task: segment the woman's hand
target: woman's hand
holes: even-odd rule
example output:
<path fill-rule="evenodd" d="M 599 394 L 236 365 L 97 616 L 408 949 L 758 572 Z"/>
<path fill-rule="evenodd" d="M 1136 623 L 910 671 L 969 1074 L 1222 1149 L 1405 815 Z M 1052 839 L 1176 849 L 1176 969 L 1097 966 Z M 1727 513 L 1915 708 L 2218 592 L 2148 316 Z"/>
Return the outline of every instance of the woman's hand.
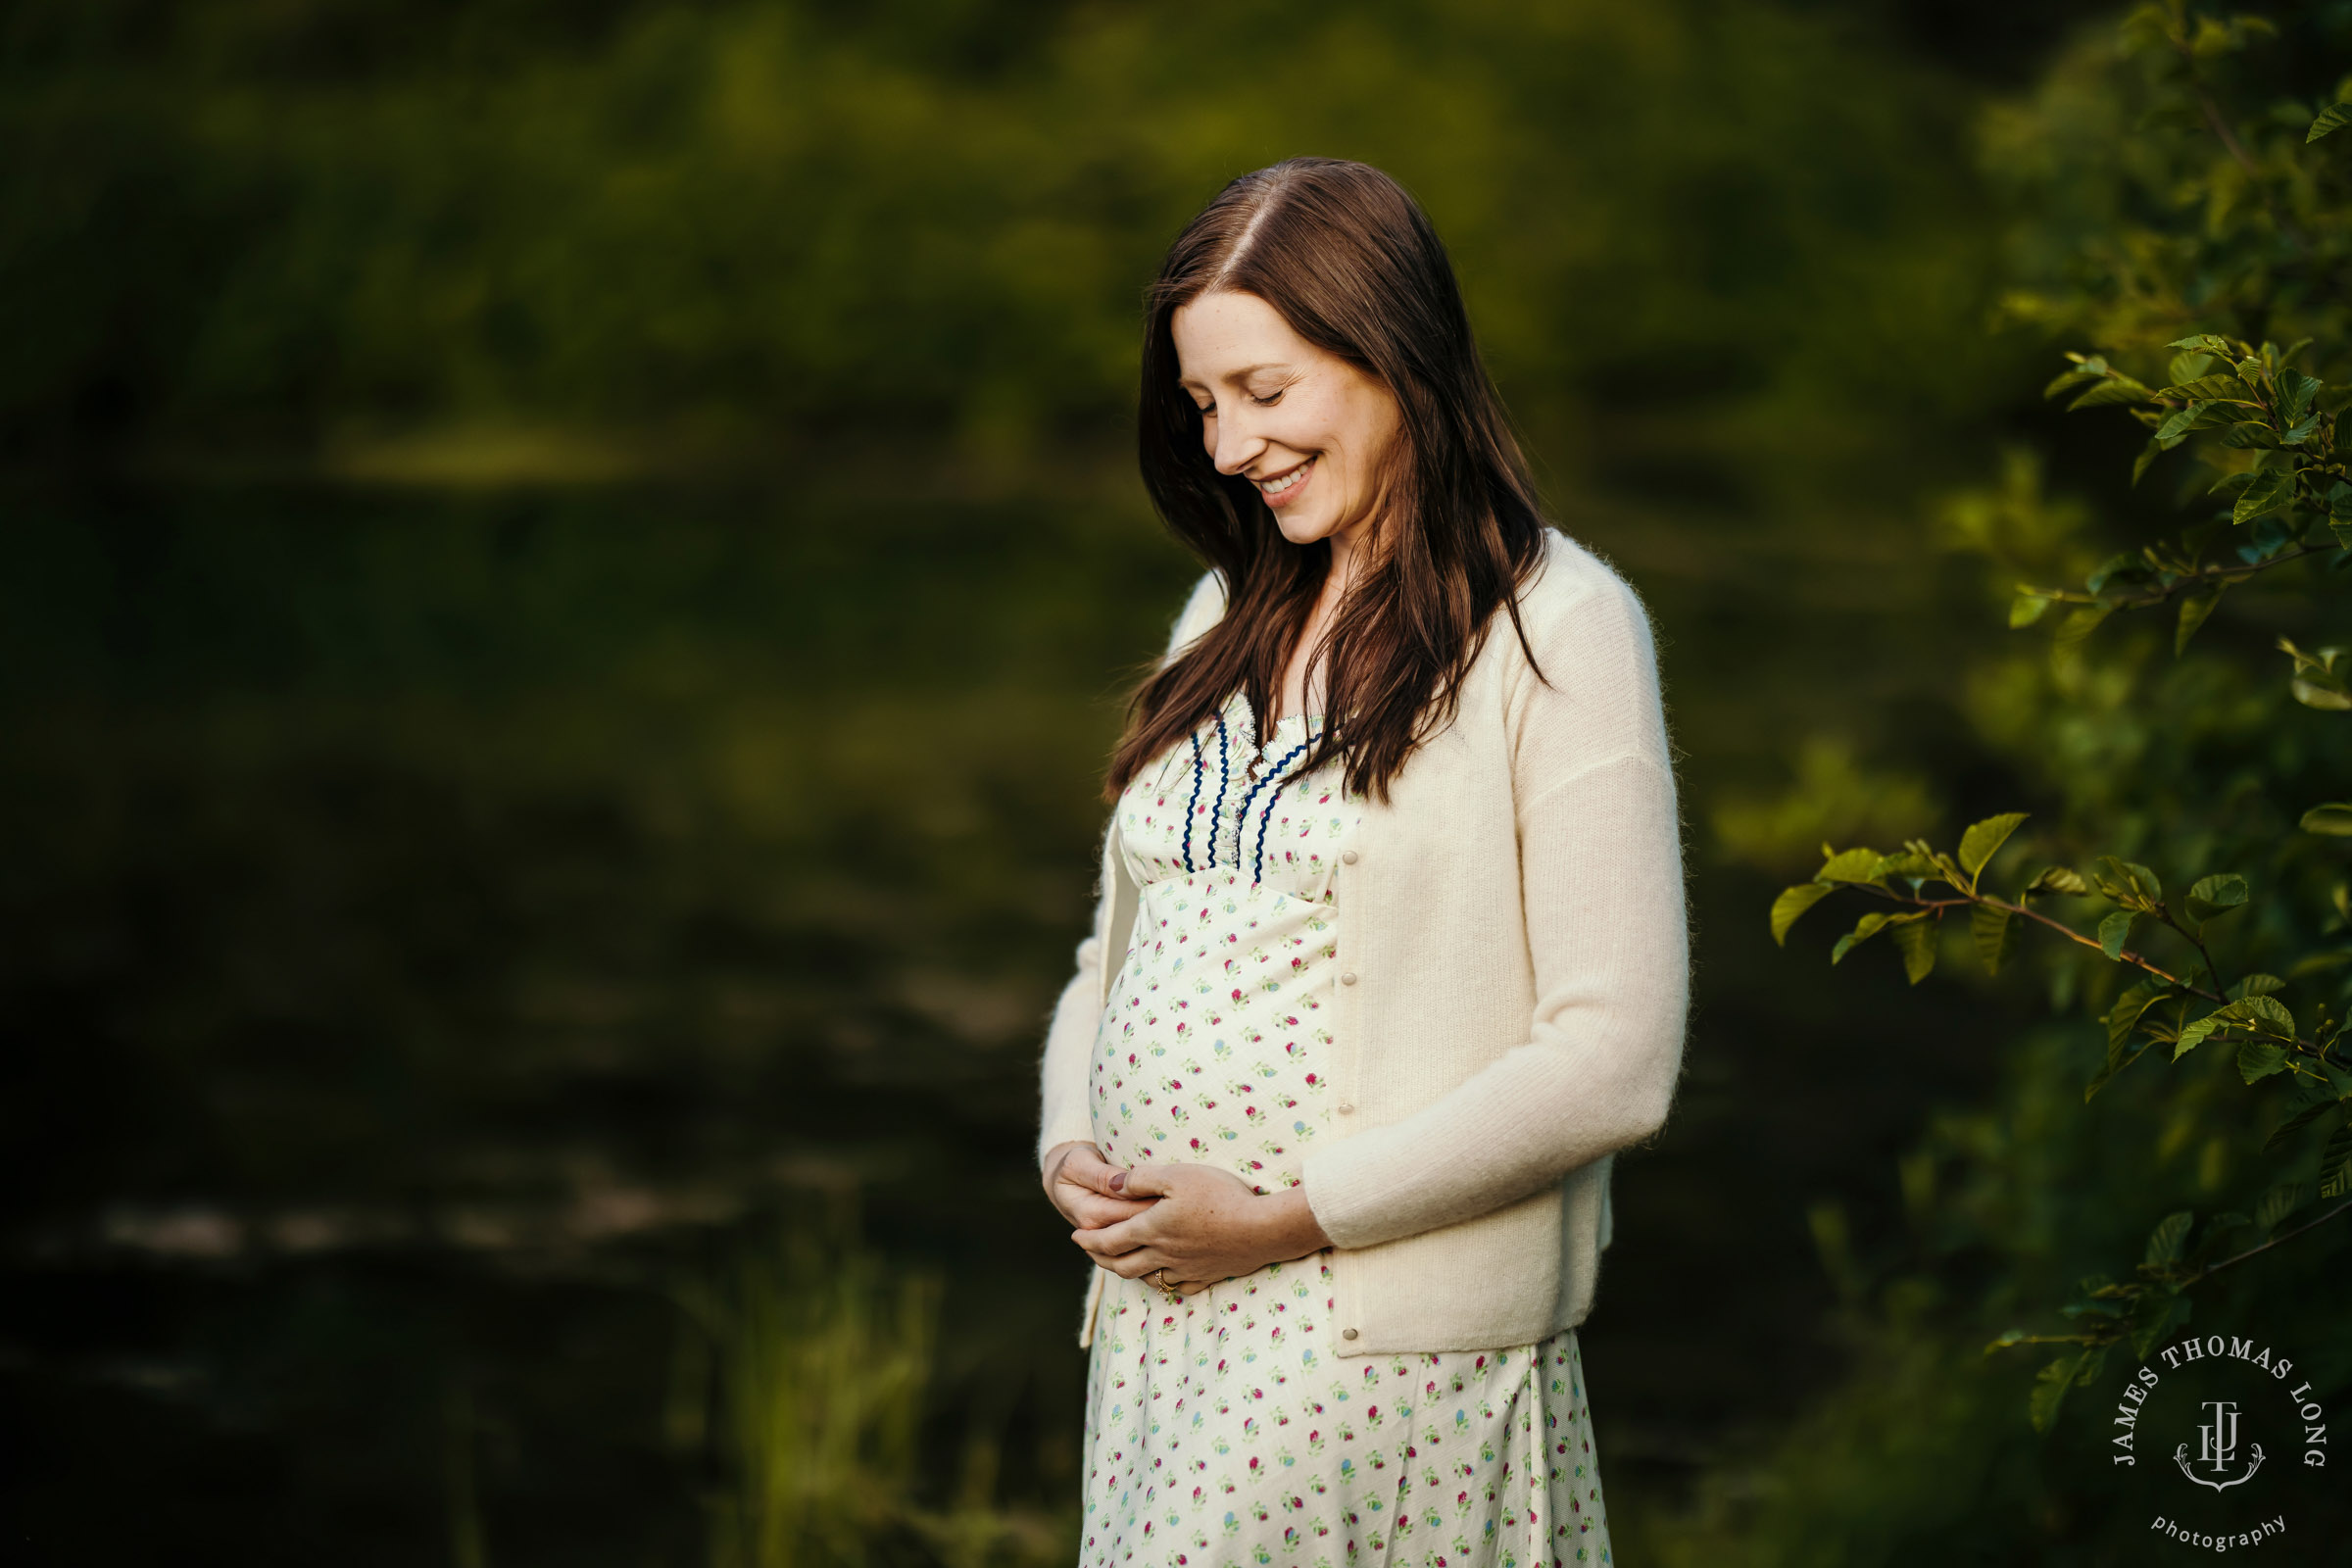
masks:
<path fill-rule="evenodd" d="M 1126 1172 L 1106 1162 L 1092 1143 L 1068 1142 L 1049 1151 L 1043 1168 L 1043 1183 L 1049 1199 L 1065 1218 L 1082 1229 L 1105 1227 L 1140 1214 L 1152 1206 L 1152 1200 L 1122 1197 L 1111 1182 L 1125 1178 Z"/>
<path fill-rule="evenodd" d="M 1127 1278 L 1140 1278 L 1165 1267 L 1164 1277 L 1187 1296 L 1268 1264 L 1301 1257 L 1331 1245 L 1309 1207 L 1301 1186 L 1259 1197 L 1235 1175 L 1204 1165 L 1171 1162 L 1121 1173 L 1106 1185 L 1110 1191 L 1153 1199 L 1147 1211 L 1105 1226 L 1079 1228 L 1072 1239 L 1103 1267 Z"/>

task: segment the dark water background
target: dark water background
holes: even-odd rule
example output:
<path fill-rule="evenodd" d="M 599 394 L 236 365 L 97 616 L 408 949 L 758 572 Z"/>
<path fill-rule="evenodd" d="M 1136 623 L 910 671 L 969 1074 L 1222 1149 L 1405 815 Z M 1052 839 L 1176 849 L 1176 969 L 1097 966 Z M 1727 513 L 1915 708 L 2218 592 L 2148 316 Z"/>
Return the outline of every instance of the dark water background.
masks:
<path fill-rule="evenodd" d="M 987 1554 L 1051 1560 L 1073 1521 L 1084 1359 L 1072 1337 L 1084 1271 L 1031 1175 L 1035 1050 L 1088 909 L 1100 773 L 1126 673 L 1158 646 L 1194 569 L 1134 509 L 714 488 L 452 491 L 244 486 L 17 493 L 0 614 L 6 704 L 0 1282 L 1 1494 L 15 1549 L 53 1561 L 642 1563 L 707 1561 L 730 1457 L 684 1300 L 782 1233 L 851 1235 L 888 1270 L 937 1283 L 937 1355 L 919 1394 L 913 1495 L 1013 1522 Z M 1761 918 L 1773 881 L 1715 853 L 1708 812 L 1775 772 L 1788 736 L 1866 708 L 1933 753 L 1933 670 L 1846 658 L 1844 634 L 1979 610 L 1902 538 L 1880 560 L 1703 509 L 1583 505 L 1565 522 L 1633 579 L 1656 617 L 1691 838 L 1698 988 L 1687 1081 L 1667 1134 L 1620 1162 L 1617 1234 L 1584 1344 L 1613 1518 L 1672 1507 L 1700 1464 L 1784 1416 L 1838 1364 L 1806 1205 L 1838 1195 L 1864 1219 L 1895 1204 L 1892 1163 L 1930 1106 L 1980 1089 L 1986 1069 L 1942 980 L 1913 994 L 1883 964 L 1826 983 L 1818 953 L 1778 953 Z M 881 1558 L 949 1555 L 881 1531 Z"/>

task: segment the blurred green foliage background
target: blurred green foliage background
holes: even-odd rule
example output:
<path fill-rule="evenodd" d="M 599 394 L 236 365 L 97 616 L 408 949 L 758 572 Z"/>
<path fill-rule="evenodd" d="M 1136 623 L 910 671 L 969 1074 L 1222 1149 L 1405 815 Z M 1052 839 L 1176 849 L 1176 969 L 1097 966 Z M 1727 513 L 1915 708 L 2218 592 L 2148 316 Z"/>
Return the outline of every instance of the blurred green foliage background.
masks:
<path fill-rule="evenodd" d="M 1772 948 L 1760 910 L 1825 837 L 1888 841 L 2010 806 L 2030 782 L 1971 726 L 1959 669 L 2003 637 L 1943 515 L 2017 442 L 2050 492 L 2104 484 L 2132 432 L 2052 418 L 2034 398 L 2059 340 L 1994 310 L 2035 264 L 2016 130 L 2044 73 L 2097 103 L 2113 22 L 2099 6 L 1692 0 L 1250 5 L 382 0 L 21 0 L 0 17 L 1 580 L 0 957 L 0 1497 L 28 1560 L 514 1563 L 1059 1561 L 1075 1521 L 1081 1268 L 1028 1170 L 1035 1047 L 1087 907 L 1100 776 L 1124 680 L 1159 643 L 1193 568 L 1148 515 L 1129 460 L 1137 303 L 1165 240 L 1228 176 L 1299 151 L 1367 158 L 1416 190 L 1451 246 L 1487 352 L 1564 526 L 1624 568 L 1657 618 L 1690 829 L 1699 988 L 1688 1078 L 1672 1127 L 1621 1165 L 1610 1270 L 1585 1340 L 1616 1545 L 1624 1562 L 2140 1561 L 2096 1470 L 2100 1433 L 2025 1427 L 2030 1366 L 1984 1360 L 1912 1286 L 1874 1295 L 1939 1158 L 2040 1171 L 2096 1157 L 2018 1107 L 2072 1095 L 2071 1035 L 2024 1035 L 2044 1002 L 1965 976 L 1820 975 Z"/>

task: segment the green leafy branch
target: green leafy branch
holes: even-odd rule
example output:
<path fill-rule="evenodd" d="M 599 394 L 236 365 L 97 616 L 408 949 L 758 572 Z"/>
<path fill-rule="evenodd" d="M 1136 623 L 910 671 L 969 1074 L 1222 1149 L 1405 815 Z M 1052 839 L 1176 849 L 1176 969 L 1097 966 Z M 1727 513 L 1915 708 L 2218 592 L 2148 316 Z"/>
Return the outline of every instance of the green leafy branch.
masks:
<path fill-rule="evenodd" d="M 2166 542 L 2116 555 L 2091 572 L 2079 590 L 2021 584 L 2010 614 L 2013 628 L 2035 622 L 2056 603 L 2077 606 L 2060 630 L 2061 645 L 2078 643 L 2112 612 L 2180 601 L 2175 652 L 2183 651 L 2230 586 L 2294 561 L 2327 554 L 2341 567 L 2352 545 L 2352 471 L 2341 444 L 2338 417 L 2352 402 L 2352 386 L 2331 385 L 2292 368 L 2310 338 L 2287 347 L 2199 332 L 2171 342 L 2165 386 L 2151 387 L 2099 355 L 2069 352 L 2072 366 L 2044 387 L 2045 398 L 2075 392 L 2068 410 L 2123 406 L 2152 431 L 2132 469 L 2134 485 L 2159 457 L 2199 436 L 2214 475 L 2202 493 L 2230 500 L 2229 510 Z M 2245 174 L 2282 233 L 2292 231 L 2275 203 L 2263 171 L 2224 117 L 2202 75 L 2202 65 L 2275 29 L 2260 17 L 2192 18 L 2180 0 L 2166 0 L 2135 12 L 2125 31 L 2143 48 L 2167 50 L 2180 61 L 2187 91 L 2208 128 Z M 2352 101 L 2323 109 L 2305 132 L 2307 145 L 2352 122 Z M 2235 560 L 2207 558 L 2242 528 L 2244 542 L 2230 546 Z"/>
<path fill-rule="evenodd" d="M 2086 1089 L 2086 1100 L 2151 1043 L 2171 1043 L 2175 1061 L 2207 1042 L 2237 1046 L 2239 1071 L 2249 1085 L 2282 1070 L 2314 1075 L 2333 1060 L 2344 1025 L 2319 1004 L 2312 1033 L 2302 1034 L 2292 1012 L 2274 996 L 2285 983 L 2271 974 L 2250 974 L 2224 989 L 2207 941 L 2208 927 L 2248 903 L 2249 885 L 2239 873 L 2211 874 L 2194 884 L 2176 910 L 2153 869 L 2112 857 L 2102 857 L 2088 876 L 2063 864 L 2044 867 L 2009 900 L 1982 888 L 1984 869 L 2027 816 L 2021 812 L 1986 818 L 1964 832 L 1955 857 L 1915 839 L 1890 856 L 1864 847 L 1838 852 L 1825 845 L 1825 862 L 1812 881 L 1786 888 L 1772 906 L 1771 928 L 1778 944 L 1806 911 L 1842 887 L 1897 906 L 1898 912 L 1867 912 L 1833 948 L 1832 962 L 1884 931 L 1900 951 L 1911 983 L 1924 979 L 1936 963 L 1938 927 L 1945 914 L 1967 909 L 1974 947 L 1989 972 L 1996 973 L 2013 952 L 2019 930 L 2030 923 L 2143 974 L 2107 1014 L 2114 1050 L 2107 1069 Z M 2032 906 L 2036 895 L 2085 896 L 2095 892 L 2117 906 L 2090 935 Z M 2193 950 L 2199 961 L 2176 971 L 2130 945 L 2143 918 L 2175 933 Z M 2215 1009 L 2193 1020 L 2185 1016 L 2198 1001 Z"/>
<path fill-rule="evenodd" d="M 2161 1340 L 2189 1316 L 2188 1292 L 2215 1276 L 2352 1211 L 2352 1196 L 2299 1223 L 2287 1226 L 2311 1197 L 2306 1184 L 2289 1182 L 2267 1190 L 2251 1214 L 2230 1212 L 2213 1215 L 2193 1251 L 2185 1245 L 2195 1222 L 2191 1211 L 2169 1214 L 2151 1231 L 2134 1279 L 2120 1283 L 2099 1275 L 2079 1282 L 2079 1299 L 2060 1309 L 2081 1327 L 2076 1334 L 2036 1335 L 2011 1328 L 1985 1346 L 1985 1354 L 2024 1345 L 2066 1345 L 2082 1347 L 2047 1362 L 2039 1371 L 2029 1404 L 2034 1429 L 2046 1431 L 2054 1421 L 2068 1389 L 2095 1383 L 2113 1347 L 2127 1342 L 2143 1360 Z M 2210 1263 L 2204 1258 L 2251 1232 L 2264 1239 Z"/>
<path fill-rule="evenodd" d="M 2286 984 L 2277 976 L 2251 972 L 2224 988 L 2209 943 L 2210 927 L 2248 905 L 2251 890 L 2242 874 L 2219 873 L 2201 878 L 2175 906 L 2152 868 L 2113 857 L 2103 857 L 2087 875 L 2065 865 L 2044 866 L 2008 900 L 1983 887 L 1987 866 L 2027 816 L 2013 811 L 1973 823 L 1950 855 L 1917 839 L 1890 855 L 1859 847 L 1840 852 L 1824 845 L 1824 863 L 1811 881 L 1785 888 L 1771 907 L 1771 930 L 1777 944 L 1808 910 L 1842 889 L 1896 907 L 1866 912 L 1833 947 L 1832 963 L 1884 931 L 1895 946 L 1913 985 L 1934 971 L 1942 918 L 1966 909 L 1974 949 L 1990 974 L 2013 956 L 2021 929 L 2038 927 L 2140 974 L 2107 1010 L 2107 1058 L 2083 1090 L 2085 1102 L 2154 1046 L 2170 1046 L 2176 1063 L 2207 1043 L 2235 1047 L 2235 1067 L 2247 1086 L 2283 1073 L 2290 1083 L 2288 1112 L 2266 1140 L 2265 1152 L 2278 1152 L 2325 1117 L 2337 1122 L 2322 1152 L 2317 1196 L 2343 1200 L 2306 1224 L 2280 1229 L 2313 1196 L 2302 1183 L 2280 1184 L 2265 1194 L 2252 1214 L 2216 1214 L 2193 1253 L 2183 1250 L 2194 1217 L 2184 1210 L 2158 1224 L 2133 1281 L 2086 1280 L 2079 1301 L 2061 1309 L 2079 1324 L 2078 1333 L 2037 1337 L 2011 1330 L 1987 1349 L 2028 1343 L 2082 1346 L 2043 1367 L 2030 1406 L 2034 1423 L 2046 1430 L 2067 1388 L 2096 1380 L 2110 1346 L 2130 1338 L 2142 1354 L 2188 1312 L 2184 1293 L 2205 1280 L 2352 1208 L 2352 1068 L 2342 1058 L 2343 1022 L 2318 1004 L 2308 1032 L 2277 995 Z M 2089 934 L 2034 906 L 2035 897 L 2096 895 L 2116 906 Z M 2174 934 L 2194 953 L 2195 962 L 2170 967 L 2132 945 L 2142 921 Z M 2266 1239 L 2230 1256 L 2212 1259 L 2220 1245 L 2253 1228 Z"/>
<path fill-rule="evenodd" d="M 2309 339 L 2286 347 L 2198 334 L 2174 341 L 2168 385 L 2153 389 L 2095 355 L 2069 352 L 2073 366 L 2044 388 L 2050 398 L 2081 387 L 2068 409 L 2124 405 L 2153 432 L 2134 465 L 2135 483 L 2157 457 L 2210 431 L 2222 451 L 2253 453 L 2244 467 L 2223 459 L 2203 493 L 2230 498 L 2230 509 L 2170 540 L 2116 555 L 2090 573 L 2080 590 L 2021 585 L 2011 612 L 2012 627 L 2032 624 L 2055 603 L 2079 605 L 2061 635 L 2080 638 L 2115 610 L 2148 608 L 2179 597 L 2182 603 L 2175 648 L 2183 650 L 2228 587 L 2295 560 L 2352 549 L 2352 471 L 2338 443 L 2338 416 L 2352 404 L 2352 386 L 2331 385 L 2291 368 Z M 2232 547 L 2236 560 L 2207 560 L 2215 547 L 2243 527 L 2248 540 Z"/>

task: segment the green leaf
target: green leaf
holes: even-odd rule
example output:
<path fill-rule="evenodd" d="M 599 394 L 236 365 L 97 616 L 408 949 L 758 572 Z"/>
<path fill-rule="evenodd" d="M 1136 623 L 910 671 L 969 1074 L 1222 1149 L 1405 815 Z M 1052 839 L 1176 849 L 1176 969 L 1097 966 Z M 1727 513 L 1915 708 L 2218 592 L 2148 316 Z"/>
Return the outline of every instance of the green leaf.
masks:
<path fill-rule="evenodd" d="M 2098 939 L 2101 950 L 2109 959 L 2120 961 L 2122 954 L 2130 938 L 2134 912 L 2130 910 L 2116 910 L 2103 918 L 2098 928 Z"/>
<path fill-rule="evenodd" d="M 2010 608 L 2008 624 L 2012 630 L 2031 625 L 2039 620 L 2053 601 L 2040 595 L 2021 591 L 2013 601 Z"/>
<path fill-rule="evenodd" d="M 2156 1268 L 2179 1260 L 2193 1219 L 2193 1212 L 2184 1210 L 2172 1213 L 2159 1222 L 2149 1235 L 2143 1261 L 2143 1267 Z"/>
<path fill-rule="evenodd" d="M 2223 586 L 2218 584 L 2210 588 L 2184 595 L 2180 601 L 2175 641 L 2177 658 L 2182 654 L 2191 639 L 2210 615 L 2222 598 Z"/>
<path fill-rule="evenodd" d="M 1915 986 L 1932 971 L 1936 960 L 1938 922 L 1923 916 L 1896 919 L 1891 923 L 1890 938 L 1901 952 L 1906 977 Z"/>
<path fill-rule="evenodd" d="M 2329 803 L 2314 807 L 2305 812 L 2300 820 L 2302 831 L 2330 836 L 2352 836 L 2352 803 Z"/>
<path fill-rule="evenodd" d="M 2252 1225 L 2251 1217 L 2242 1213 L 2224 1211 L 2210 1216 L 2199 1234 L 2196 1244 L 2186 1255 L 2191 1261 L 2201 1264 L 2223 1250 L 2231 1238 Z"/>
<path fill-rule="evenodd" d="M 2186 402 L 2205 401 L 2230 404 L 2245 410 L 2259 411 L 2261 404 L 2253 395 L 2253 389 L 2234 374 L 2226 372 L 2205 374 L 2193 380 L 2166 388 L 2164 393 Z"/>
<path fill-rule="evenodd" d="M 2074 1382 L 2082 1368 L 2085 1352 L 2078 1352 L 2062 1356 L 2041 1368 L 2030 1397 L 2030 1416 L 2035 1432 L 2048 1432 L 2054 1424 L 2068 1389 Z"/>
<path fill-rule="evenodd" d="M 2248 885 L 2242 876 L 2232 873 L 2207 875 L 2190 889 L 2185 902 L 2185 911 L 2190 921 L 2200 926 L 2221 914 L 2243 906 L 2249 897 Z"/>
<path fill-rule="evenodd" d="M 2093 407 L 2147 402 L 2153 395 L 2152 390 L 2134 378 L 2112 371 L 2108 376 L 2088 388 L 2068 405 L 2069 412 Z"/>
<path fill-rule="evenodd" d="M 2301 1182 L 2287 1182 L 2275 1185 L 2266 1191 L 2255 1206 L 2250 1222 L 2267 1235 L 2309 1200 L 2311 1189 Z"/>
<path fill-rule="evenodd" d="M 2227 1021 L 2216 1014 L 2192 1022 L 2184 1026 L 2175 1044 L 2173 1060 L 2177 1061 L 2210 1038 Z"/>
<path fill-rule="evenodd" d="M 2093 358 L 2060 373 L 2045 385 L 2042 396 L 2047 399 L 2080 385 L 2103 379 L 2108 371 L 2104 360 Z"/>
<path fill-rule="evenodd" d="M 2278 976 L 2265 972 L 2254 972 L 2246 975 L 2228 990 L 2228 1000 L 2234 1002 L 2253 997 L 2269 996 L 2284 989 L 2286 983 Z"/>
<path fill-rule="evenodd" d="M 1874 869 L 1874 880 L 1883 880 L 1891 876 L 1918 879 L 1924 879 L 1940 875 L 1936 863 L 1926 856 L 1910 849 L 1881 858 Z"/>
<path fill-rule="evenodd" d="M 2156 1287 L 2148 1290 L 2134 1304 L 2132 1316 L 2131 1338 L 2135 1353 L 2144 1359 L 2159 1343 L 2189 1316 L 2189 1301 L 2170 1289 Z"/>
<path fill-rule="evenodd" d="M 1984 819 L 1972 825 L 1963 833 L 1959 846 L 1958 858 L 1962 868 L 1974 882 L 1986 863 L 2029 814 L 2025 812 L 2009 812 Z"/>
<path fill-rule="evenodd" d="M 2290 1142 L 2294 1136 L 2314 1121 L 2338 1109 L 2339 1102 L 2331 1099 L 2323 1099 L 2300 1109 L 2290 1116 L 2270 1134 L 2264 1145 L 2265 1152 L 2274 1152 Z"/>
<path fill-rule="evenodd" d="M 2094 865 L 2092 880 L 2102 895 L 2119 903 L 2150 912 L 2163 896 L 2161 882 L 2150 868 L 2136 862 L 2124 861 L 2115 856 L 2100 857 Z"/>
<path fill-rule="evenodd" d="M 1867 940 L 1887 924 L 1891 917 L 1884 913 L 1871 913 L 1863 916 L 1851 931 L 1840 937 L 1833 949 L 1831 960 L 1835 965 L 1854 947 Z"/>
<path fill-rule="evenodd" d="M 2249 1040 L 2240 1046 L 2237 1056 L 2237 1067 L 2244 1082 L 2250 1085 L 2285 1069 L 2285 1049 L 2279 1043 L 2267 1040 Z"/>
<path fill-rule="evenodd" d="M 2233 507 L 2231 517 L 2233 523 L 2241 525 L 2285 507 L 2293 500 L 2295 491 L 2295 469 L 2287 468 L 2264 468 L 2255 473 Z"/>
<path fill-rule="evenodd" d="M 2282 428 L 2295 425 L 2305 418 L 2324 383 L 2320 379 L 2289 369 L 2283 369 L 2276 377 L 2278 393 L 2278 422 Z"/>
<path fill-rule="evenodd" d="M 2194 350 L 2211 354 L 2224 360 L 2234 361 L 2240 358 L 2239 350 L 2242 346 L 2218 335 L 2208 333 L 2194 335 L 2171 342 L 2165 346 L 2178 350 Z"/>
<path fill-rule="evenodd" d="M 2319 1194 L 2324 1199 L 2339 1198 L 2352 1191 L 2352 1123 L 2337 1129 L 2325 1146 L 2321 1157 L 2319 1175 Z"/>
<path fill-rule="evenodd" d="M 2143 1013 L 2159 999 L 2172 994 L 2163 983 L 2151 977 L 2134 983 L 2118 998 L 2106 1016 L 2111 1051 L 2129 1040 Z"/>
<path fill-rule="evenodd" d="M 2328 135 L 2352 121 L 2352 102 L 2341 102 L 2323 110 L 2313 122 L 2307 132 L 2306 141 L 2307 145 Z"/>
<path fill-rule="evenodd" d="M 1988 974 L 1997 974 L 2003 962 L 2013 954 L 2017 941 L 2017 923 L 2007 908 L 1980 904 L 1971 907 L 1971 933 L 1978 953 Z"/>
<path fill-rule="evenodd" d="M 2251 995 L 2232 1002 L 2219 1011 L 2216 1016 L 2244 1026 L 2251 1032 L 2290 1044 L 2296 1037 L 2296 1022 L 2290 1010 L 2270 995 Z"/>
<path fill-rule="evenodd" d="M 2171 1044 L 2177 1040 L 2185 1019 L 2189 997 L 2169 989 L 2156 998 L 2137 1022 L 2138 1032 L 2150 1041 Z"/>
<path fill-rule="evenodd" d="M 1777 945 L 1785 945 L 1786 935 L 1796 919 L 1836 889 L 1831 883 L 1811 882 L 1787 888 L 1775 899 L 1770 915 L 1771 932 Z"/>
<path fill-rule="evenodd" d="M 2290 680 L 2290 695 L 2303 706 L 2317 710 L 2335 711 L 2352 710 L 2352 689 L 2348 689 L 2344 680 L 2333 671 L 2323 667 L 2307 665 L 2299 669 Z"/>
<path fill-rule="evenodd" d="M 1877 851 L 1864 848 L 1855 848 L 1830 856 L 1816 875 L 1817 881 L 1873 884 L 1880 880 L 1877 868 L 1883 858 Z"/>
<path fill-rule="evenodd" d="M 2149 569 L 2149 560 L 2142 551 L 2128 551 L 2119 553 L 2106 560 L 2086 576 L 2084 584 L 2086 591 L 2094 595 L 2101 594 L 2110 581 L 2120 576 L 2145 577 Z"/>
<path fill-rule="evenodd" d="M 2168 366 L 2167 374 L 2173 385 L 2167 391 L 2178 390 L 2182 383 L 2192 382 L 2206 373 L 2216 360 L 2211 354 L 2196 352 L 2184 352 L 2174 355 Z"/>
<path fill-rule="evenodd" d="M 2100 605 L 2078 607 L 2060 622 L 2054 637 L 2053 648 L 2054 657 L 2063 660 L 2076 655 L 2088 637 L 2113 612 L 2113 606 Z"/>
<path fill-rule="evenodd" d="M 2213 414 L 2219 405 L 2216 400 L 2197 400 L 2173 413 L 2154 428 L 2152 439 L 2158 442 L 2170 442 L 2194 430 L 2231 421 L 2235 416 L 2226 406 L 2218 416 Z"/>
<path fill-rule="evenodd" d="M 2025 889 L 2027 893 L 2047 892 L 2082 896 L 2090 892 L 2089 885 L 2080 872 L 2066 866 L 2055 865 L 2043 868 Z"/>

